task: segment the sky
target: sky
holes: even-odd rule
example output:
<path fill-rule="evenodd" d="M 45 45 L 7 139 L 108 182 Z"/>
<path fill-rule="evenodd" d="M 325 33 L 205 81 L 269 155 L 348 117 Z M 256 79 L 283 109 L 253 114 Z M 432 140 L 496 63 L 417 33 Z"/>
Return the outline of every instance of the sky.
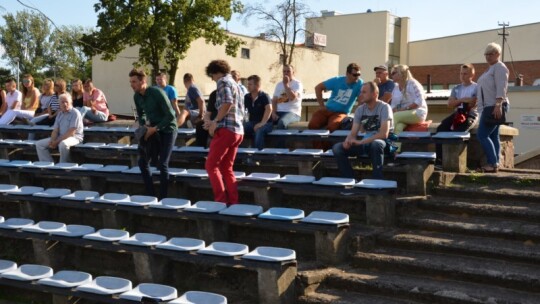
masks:
<path fill-rule="evenodd" d="M 374 11 L 388 11 L 398 17 L 410 17 L 410 40 L 414 41 L 486 30 L 498 28 L 498 22 L 508 23 L 512 26 L 540 22 L 540 1 L 536 0 L 457 0 L 447 1 L 425 0 L 303 0 L 317 16 L 321 10 L 337 11 L 344 14 L 367 12 L 368 8 Z M 80 25 L 90 27 L 96 27 L 97 17 L 93 7 L 97 0 L 18 0 L 24 3 L 38 8 L 58 25 Z M 232 20 L 224 25 L 232 32 L 246 35 L 257 36 L 261 29 L 261 24 L 252 18 L 246 25 L 240 16 L 233 16 Z M 13 13 L 25 9 L 17 0 L 0 0 L 0 6 L 4 8 L 0 14 Z M 283 0 L 240 0 L 245 4 L 260 3 L 270 8 Z M 3 18 L 0 18 L 0 26 L 4 24 Z"/>

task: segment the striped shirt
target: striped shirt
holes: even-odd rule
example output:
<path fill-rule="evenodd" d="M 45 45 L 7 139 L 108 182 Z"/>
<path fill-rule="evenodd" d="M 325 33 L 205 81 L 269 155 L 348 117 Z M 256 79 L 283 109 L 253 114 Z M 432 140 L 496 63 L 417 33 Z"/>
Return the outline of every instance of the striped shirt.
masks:
<path fill-rule="evenodd" d="M 230 74 L 228 74 L 218 80 L 217 84 L 216 109 L 219 110 L 222 105 L 226 103 L 231 103 L 232 105 L 227 114 L 222 120 L 217 123 L 217 128 L 220 128 L 224 127 L 237 134 L 244 134 L 243 126 L 244 106 L 244 100 L 239 85 L 234 80 Z"/>
<path fill-rule="evenodd" d="M 58 94 L 54 94 L 51 98 L 48 105 L 51 109 L 52 112 L 55 112 L 59 110 L 60 108 Z"/>

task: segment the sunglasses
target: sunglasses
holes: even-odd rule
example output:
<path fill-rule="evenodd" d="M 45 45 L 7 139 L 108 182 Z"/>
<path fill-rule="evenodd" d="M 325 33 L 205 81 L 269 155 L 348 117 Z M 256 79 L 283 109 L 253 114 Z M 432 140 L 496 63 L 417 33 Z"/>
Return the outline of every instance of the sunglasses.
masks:
<path fill-rule="evenodd" d="M 361 73 L 359 72 L 355 73 L 350 73 L 352 76 L 357 77 L 361 76 Z"/>

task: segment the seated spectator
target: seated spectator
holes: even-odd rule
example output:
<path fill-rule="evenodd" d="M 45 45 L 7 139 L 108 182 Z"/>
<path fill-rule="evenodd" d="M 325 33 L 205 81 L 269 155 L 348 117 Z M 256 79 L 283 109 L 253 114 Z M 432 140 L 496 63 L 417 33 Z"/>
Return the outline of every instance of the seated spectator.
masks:
<path fill-rule="evenodd" d="M 176 89 L 174 86 L 167 84 L 168 77 L 166 73 L 162 72 L 161 72 L 157 74 L 156 79 L 156 86 L 164 90 L 169 100 L 174 111 L 177 119 L 180 117 L 181 112 L 178 105 L 178 94 Z"/>
<path fill-rule="evenodd" d="M 0 88 L 0 111 L 1 111 L 2 107 L 5 105 L 6 101 L 6 91 Z M 0 116 L 1 116 L 1 112 L 0 112 Z"/>
<path fill-rule="evenodd" d="M 351 111 L 354 104 L 358 97 L 363 81 L 360 77 L 361 73 L 359 64 L 354 63 L 347 65 L 346 76 L 334 77 L 318 84 L 315 88 L 316 97 L 319 104 L 319 109 L 312 116 L 307 128 L 311 129 L 320 129 L 326 126 L 328 130 L 333 131 L 339 129 L 342 121 Z M 331 95 L 325 105 L 322 95 L 323 91 L 327 91 L 332 90 Z"/>
<path fill-rule="evenodd" d="M 92 122 L 107 122 L 109 115 L 109 111 L 106 98 L 102 91 L 94 87 L 93 83 L 91 79 L 84 80 L 83 89 L 84 90 L 83 97 L 83 106 L 79 110 L 83 119 Z"/>
<path fill-rule="evenodd" d="M 5 102 L 3 102 L 0 111 L 1 116 L 0 120 L 2 120 L 7 113 L 11 111 L 20 109 L 22 101 L 22 93 L 17 90 L 17 84 L 14 79 L 10 78 L 5 82 L 6 93 Z M 12 115 L 10 113 L 8 117 Z M 5 120 L 7 122 L 7 116 Z M 12 119 L 11 118 L 10 123 Z"/>
<path fill-rule="evenodd" d="M 241 96 L 245 96 L 248 92 L 247 88 L 242 84 L 241 79 L 241 75 L 239 71 L 233 70 L 232 72 L 231 70 L 231 75 L 234 80 L 238 85 L 240 88 L 241 92 Z"/>
<path fill-rule="evenodd" d="M 184 109 L 182 110 L 177 122 L 178 126 L 181 127 L 187 121 L 185 120 L 189 118 L 194 127 L 199 124 L 202 124 L 204 115 L 206 108 L 202 93 L 196 85 L 195 86 L 193 75 L 189 73 L 186 73 L 183 78 L 184 85 L 187 90 L 185 101 Z"/>
<path fill-rule="evenodd" d="M 424 122 L 427 116 L 428 112 L 427 104 L 425 98 L 422 85 L 415 79 L 413 77 L 407 65 L 397 65 L 392 68 L 391 76 L 396 84 L 392 93 L 392 99 L 391 104 L 394 115 L 394 123 L 395 133 L 398 134 L 402 132 L 407 125 L 416 124 Z"/>
<path fill-rule="evenodd" d="M 74 79 L 71 83 L 71 93 L 73 101 L 73 107 L 79 110 L 81 108 L 84 106 L 84 97 L 83 84 L 81 80 L 79 79 Z"/>
<path fill-rule="evenodd" d="M 376 179 L 383 179 L 384 152 L 387 144 L 386 140 L 393 128 L 393 114 L 390 105 L 383 101 L 377 99 L 379 94 L 377 86 L 375 82 L 368 82 L 361 87 L 360 100 L 361 105 L 355 110 L 352 129 L 344 142 L 337 143 L 333 147 L 333 152 L 337 162 L 338 168 L 342 177 L 351 178 L 355 178 L 353 169 L 350 163 L 349 156 L 354 156 L 369 155 L 373 167 L 372 176 Z M 361 141 L 357 139 L 358 131 L 367 133 Z"/>
<path fill-rule="evenodd" d="M 473 64 L 463 64 L 460 69 L 460 76 L 461 84 L 458 85 L 451 90 L 451 94 L 448 100 L 448 107 L 453 108 L 454 112 L 443 120 L 441 122 L 437 129 L 437 132 L 453 131 L 458 132 L 470 131 L 476 124 L 479 116 L 477 110 L 476 104 L 477 98 L 477 84 L 472 80 L 475 74 L 475 70 Z M 437 160 L 439 163 L 442 159 L 442 145 L 436 144 Z"/>
<path fill-rule="evenodd" d="M 78 144 L 83 141 L 83 124 L 81 114 L 77 110 L 72 107 L 72 100 L 70 94 L 64 93 L 59 96 L 60 110 L 53 127 L 51 137 L 40 140 L 36 143 L 36 149 L 38 157 L 40 161 L 54 161 L 50 153 L 50 149 L 58 149 L 60 153 L 60 162 L 71 162 L 70 151 L 70 147 Z"/>
<path fill-rule="evenodd" d="M 392 80 L 388 78 L 389 74 L 388 73 L 388 67 L 385 65 L 381 65 L 374 68 L 376 76 L 374 82 L 378 85 L 379 93 L 378 99 L 390 103 L 392 96 L 392 92 L 395 86 L 395 84 Z"/>
<path fill-rule="evenodd" d="M 245 135 L 253 137 L 254 146 L 261 151 L 264 147 L 266 134 L 272 131 L 273 125 L 271 118 L 272 110 L 272 105 L 270 97 L 268 94 L 261 90 L 260 77 L 257 75 L 252 75 L 248 77 L 248 89 L 249 93 L 244 96 L 244 104 L 249 114 L 249 118 L 244 124 L 244 129 Z"/>
<path fill-rule="evenodd" d="M 29 121 L 28 120 L 33 118 L 36 110 L 38 108 L 39 104 L 40 91 L 35 86 L 34 80 L 31 74 L 27 74 L 23 76 L 23 97 L 22 104 L 20 109 L 16 109 L 8 110 L 0 119 L 0 125 L 10 124 L 12 122 L 17 118 L 22 119 L 25 123 Z"/>
<path fill-rule="evenodd" d="M 302 83 L 294 77 L 294 69 L 292 65 L 283 65 L 283 80 L 277 84 L 273 95 L 272 104 L 272 117 L 277 129 L 287 129 L 289 124 L 300 121 L 301 115 L 301 107 L 303 87 Z"/>

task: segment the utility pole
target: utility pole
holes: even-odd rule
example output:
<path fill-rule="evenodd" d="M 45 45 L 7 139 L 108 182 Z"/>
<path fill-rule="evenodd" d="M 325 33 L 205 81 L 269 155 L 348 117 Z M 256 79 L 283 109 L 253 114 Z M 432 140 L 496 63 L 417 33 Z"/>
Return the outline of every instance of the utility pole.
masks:
<path fill-rule="evenodd" d="M 505 44 L 506 36 L 509 36 L 510 33 L 506 31 L 506 27 L 510 25 L 509 22 L 505 23 L 506 22 L 498 22 L 498 25 L 503 27 L 502 33 L 498 32 L 498 36 L 502 36 L 502 48 L 501 61 L 504 62 L 504 56 Z"/>

